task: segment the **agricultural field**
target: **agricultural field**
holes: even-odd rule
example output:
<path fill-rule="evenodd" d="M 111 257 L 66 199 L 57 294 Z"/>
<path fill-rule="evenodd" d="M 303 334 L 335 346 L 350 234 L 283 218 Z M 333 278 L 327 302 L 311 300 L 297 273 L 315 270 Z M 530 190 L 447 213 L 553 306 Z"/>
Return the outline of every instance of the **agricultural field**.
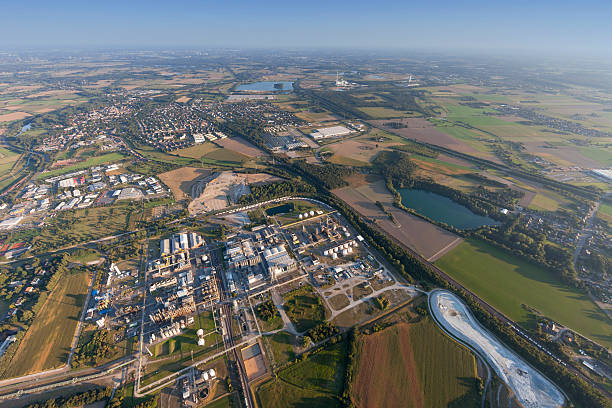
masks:
<path fill-rule="evenodd" d="M 22 156 L 18 153 L 2 147 L 0 147 L 0 189 L 8 185 L 13 181 L 25 162 L 24 160 L 19 161 Z"/>
<path fill-rule="evenodd" d="M 217 146 L 210 142 L 205 142 L 207 143 L 198 144 L 182 149 L 175 151 L 178 156 L 191 158 L 199 160 L 203 156 L 211 152 L 218 150 Z"/>
<path fill-rule="evenodd" d="M 478 241 L 465 241 L 436 261 L 436 265 L 476 294 L 516 322 L 528 328 L 535 329 L 535 316 L 522 305 L 525 305 L 538 312 L 607 347 L 612 347 L 612 326 L 607 317 L 590 299 L 584 292 L 565 285 L 550 271 Z"/>
<path fill-rule="evenodd" d="M 303 332 L 308 330 L 323 322 L 325 318 L 326 311 L 321 299 L 314 291 L 311 286 L 306 285 L 289 292 L 283 296 L 284 302 L 284 307 L 288 317 L 294 324 L 298 332 Z"/>
<path fill-rule="evenodd" d="M 601 203 L 600 207 L 597 213 L 597 217 L 607 222 L 609 224 L 607 225 L 612 225 L 612 204 L 606 203 Z"/>
<path fill-rule="evenodd" d="M 382 107 L 360 107 L 356 109 L 358 109 L 374 119 L 394 118 L 410 116 L 413 116 L 413 113 L 409 111 L 401 111 L 390 108 Z"/>
<path fill-rule="evenodd" d="M 236 153 L 242 155 L 249 157 L 261 157 L 266 155 L 266 153 L 243 138 L 235 137 L 217 140 L 216 143 L 224 148 Z"/>
<path fill-rule="evenodd" d="M 45 179 L 64 174 L 92 167 L 119 161 L 125 158 L 123 154 L 115 152 L 89 158 L 81 162 L 71 165 L 41 173 L 36 178 L 40 180 Z"/>
<path fill-rule="evenodd" d="M 316 408 L 341 407 L 340 402 L 338 398 L 342 392 L 345 372 L 346 358 L 346 342 L 339 342 L 316 353 L 304 360 L 278 372 L 277 378 L 269 381 L 260 386 L 257 391 L 257 397 L 262 407 L 269 408 L 294 407 L 311 407 Z"/>
<path fill-rule="evenodd" d="M 479 397 L 476 391 L 476 372 L 475 361 L 472 353 L 443 334 L 431 319 L 425 318 L 417 323 L 399 323 L 377 333 L 362 336 L 354 377 L 352 398 L 358 408 L 393 407 L 479 407 Z"/>
<path fill-rule="evenodd" d="M 49 294 L 40 312 L 36 317 L 32 325 L 27 331 L 18 348 L 9 368 L 5 373 L 5 377 L 14 377 L 62 366 L 66 362 L 82 307 L 85 299 L 89 284 L 89 271 L 78 271 L 64 276 L 61 281 Z"/>
<path fill-rule="evenodd" d="M 228 149 L 219 149 L 210 152 L 201 157 L 200 160 L 203 165 L 219 166 L 228 167 L 240 167 L 248 160 L 248 156 Z"/>

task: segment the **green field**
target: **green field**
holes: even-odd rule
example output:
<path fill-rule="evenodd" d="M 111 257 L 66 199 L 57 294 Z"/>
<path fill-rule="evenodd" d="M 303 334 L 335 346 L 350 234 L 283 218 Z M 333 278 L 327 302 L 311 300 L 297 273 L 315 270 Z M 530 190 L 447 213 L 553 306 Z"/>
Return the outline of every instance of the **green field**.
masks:
<path fill-rule="evenodd" d="M 92 157 L 82 162 L 60 168 L 42 173 L 36 176 L 37 179 L 45 179 L 64 174 L 88 168 L 118 161 L 123 159 L 126 157 L 123 154 L 115 152 L 106 154 L 100 156 Z"/>
<path fill-rule="evenodd" d="M 612 204 L 605 203 L 601 203 L 601 204 L 597 213 L 597 217 L 605 221 L 610 225 L 612 225 Z"/>
<path fill-rule="evenodd" d="M 368 115 L 374 119 L 396 118 L 410 116 L 414 116 L 412 113 L 404 111 L 399 111 L 391 108 L 381 107 L 360 107 L 356 108 Z"/>
<path fill-rule="evenodd" d="M 179 335 L 160 343 L 158 343 L 151 348 L 154 358 L 158 358 L 171 356 L 179 354 L 183 357 L 183 353 L 188 353 L 202 349 L 197 344 L 197 330 L 202 328 L 205 334 L 213 332 L 215 328 L 213 315 L 211 311 L 207 311 L 199 314 L 196 318 L 194 326 L 187 328 Z M 204 347 L 216 344 L 221 338 L 216 332 L 205 337 L 206 343 Z"/>
<path fill-rule="evenodd" d="M 335 154 L 326 160 L 332 163 L 346 166 L 363 167 L 371 167 L 371 163 L 355 159 L 337 154 Z"/>
<path fill-rule="evenodd" d="M 284 296 L 284 307 L 289 318 L 294 324 L 298 332 L 303 332 L 308 330 L 323 322 L 325 318 L 325 309 L 320 298 L 309 285 L 306 285 L 290 292 Z"/>
<path fill-rule="evenodd" d="M 472 353 L 443 334 L 431 319 L 425 318 L 417 323 L 408 324 L 404 323 L 396 324 L 382 331 L 362 337 L 354 374 L 353 393 L 352 398 L 356 406 L 371 407 L 432 407 L 473 407 L 480 406 L 480 399 L 477 394 L 476 383 L 475 361 Z"/>
<path fill-rule="evenodd" d="M 293 336 L 289 333 L 285 331 L 281 331 L 270 336 L 265 336 L 264 338 L 267 342 L 271 351 L 272 355 L 275 365 L 281 365 L 293 359 L 295 356 L 292 345 L 293 341 Z"/>
<path fill-rule="evenodd" d="M 440 268 L 513 320 L 526 327 L 535 329 L 534 317 L 521 305 L 526 305 L 554 320 L 607 347 L 612 347 L 612 326 L 609 320 L 584 292 L 564 285 L 553 273 L 481 242 L 473 241 L 465 241 L 435 262 Z"/>
<path fill-rule="evenodd" d="M 86 270 L 73 273 L 69 273 L 62 278 L 60 282 L 49 295 L 43 307 L 26 333 L 17 350 L 3 377 L 14 377 L 49 369 L 59 367 L 67 362 L 67 358 L 88 287 L 89 274 Z"/>
<path fill-rule="evenodd" d="M 223 166 L 240 166 L 250 158 L 244 155 L 234 151 L 227 149 L 217 149 L 210 152 L 201 157 L 201 161 L 203 164 Z"/>
<path fill-rule="evenodd" d="M 21 155 L 8 149 L 0 147 L 0 190 L 7 186 L 16 179 L 15 176 L 18 173 L 25 163 L 25 160 L 21 160 L 18 164 L 17 162 L 21 157 Z"/>
<path fill-rule="evenodd" d="M 594 160 L 600 163 L 605 167 L 612 166 L 612 149 L 609 147 L 578 147 L 581 154 Z"/>
<path fill-rule="evenodd" d="M 214 151 L 219 150 L 217 146 L 210 142 L 205 142 L 205 143 L 194 145 L 187 148 L 181 149 L 174 152 L 178 155 L 182 157 L 186 157 L 195 159 L 199 159 L 203 156 Z"/>
<path fill-rule="evenodd" d="M 301 407 L 340 407 L 338 397 L 342 391 L 345 372 L 346 356 L 346 342 L 340 342 L 310 356 L 305 360 L 278 372 L 277 378 L 263 384 L 257 391 L 257 397 L 262 408 Z"/>

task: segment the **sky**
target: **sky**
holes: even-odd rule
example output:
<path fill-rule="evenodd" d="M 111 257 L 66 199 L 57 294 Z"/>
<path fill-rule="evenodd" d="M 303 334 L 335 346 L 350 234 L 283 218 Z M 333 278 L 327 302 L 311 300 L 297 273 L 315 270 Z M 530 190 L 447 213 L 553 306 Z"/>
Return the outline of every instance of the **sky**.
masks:
<path fill-rule="evenodd" d="M 486 0 L 389 1 L 385 0 L 308 0 L 299 2 L 272 0 L 177 0 L 155 1 L 128 0 L 78 1 L 60 0 L 30 1 L 0 0 L 3 19 L 0 25 L 0 49 L 30 48 L 111 47 L 284 48 L 349 48 L 447 50 L 547 53 L 555 55 L 578 54 L 612 57 L 612 0 L 516 0 L 512 1 Z"/>

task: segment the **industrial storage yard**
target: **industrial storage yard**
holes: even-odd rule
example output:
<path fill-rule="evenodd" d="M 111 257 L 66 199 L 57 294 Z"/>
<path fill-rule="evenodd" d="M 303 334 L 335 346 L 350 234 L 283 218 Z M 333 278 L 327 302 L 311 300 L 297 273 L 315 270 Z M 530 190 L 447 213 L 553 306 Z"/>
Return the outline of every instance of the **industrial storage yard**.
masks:
<path fill-rule="evenodd" d="M 560 407 L 564 405 L 565 398 L 558 388 L 537 371 L 485 330 L 474 318 L 465 305 L 453 293 L 443 290 L 435 290 L 429 294 L 429 305 L 434 318 L 441 327 L 453 336 L 473 349 L 480 355 L 484 357 L 494 369 L 496 373 L 511 389 L 521 404 L 527 408 L 541 407 L 546 408 Z"/>

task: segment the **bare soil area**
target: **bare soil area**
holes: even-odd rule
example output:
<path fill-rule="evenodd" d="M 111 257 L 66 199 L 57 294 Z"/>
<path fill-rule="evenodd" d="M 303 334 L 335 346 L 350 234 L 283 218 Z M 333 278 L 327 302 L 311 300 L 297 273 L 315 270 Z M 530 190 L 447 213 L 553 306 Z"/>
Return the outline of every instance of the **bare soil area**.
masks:
<path fill-rule="evenodd" d="M 263 151 L 247 141 L 241 138 L 237 137 L 233 137 L 231 138 L 227 138 L 215 141 L 217 144 L 223 147 L 234 151 L 250 157 L 261 157 L 267 155 Z"/>
<path fill-rule="evenodd" d="M 178 201 L 185 199 L 189 199 L 191 194 L 192 186 L 198 180 L 210 175 L 210 171 L 206 169 L 191 167 L 183 167 L 164 173 L 158 175 L 158 176 L 162 182 L 168 186 L 172 191 L 175 198 Z"/>
<path fill-rule="evenodd" d="M 356 188 L 350 186 L 332 191 L 334 194 L 347 203 L 359 213 L 371 220 L 375 220 L 379 227 L 406 246 L 414 250 L 426 259 L 435 259 L 448 251 L 461 242 L 461 238 L 454 234 L 393 206 L 393 197 L 386 188 L 383 179 L 363 185 Z M 377 205 L 376 201 L 383 203 L 386 209 L 392 213 L 397 223 L 392 222 L 387 215 L 383 213 Z"/>

